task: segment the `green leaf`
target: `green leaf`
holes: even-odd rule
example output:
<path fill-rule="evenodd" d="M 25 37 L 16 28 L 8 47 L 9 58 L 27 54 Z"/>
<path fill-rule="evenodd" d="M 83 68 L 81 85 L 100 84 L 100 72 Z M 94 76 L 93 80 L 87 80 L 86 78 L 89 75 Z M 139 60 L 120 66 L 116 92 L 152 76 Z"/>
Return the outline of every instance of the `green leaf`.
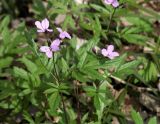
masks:
<path fill-rule="evenodd" d="M 100 101 L 98 94 L 97 93 L 94 97 L 94 105 L 97 110 L 99 110 L 101 106 Z"/>
<path fill-rule="evenodd" d="M 19 96 L 24 96 L 30 94 L 32 92 L 31 89 L 25 89 L 19 93 Z"/>
<path fill-rule="evenodd" d="M 82 68 L 80 71 L 84 73 L 89 76 L 90 76 L 91 80 L 92 79 L 104 80 L 104 79 L 103 75 L 98 72 L 98 71 L 91 68 Z"/>
<path fill-rule="evenodd" d="M 30 60 L 25 57 L 21 58 L 19 60 L 24 63 L 28 70 L 29 71 L 32 73 L 35 73 L 37 70 L 37 66 L 34 64 L 36 63 L 34 63 Z"/>
<path fill-rule="evenodd" d="M 112 60 L 107 61 L 103 64 L 101 64 L 99 68 L 107 69 L 113 67 L 117 69 L 119 66 L 120 68 L 120 64 L 121 66 L 125 61 L 125 57 L 126 59 L 127 54 L 123 54 L 123 55 L 119 57 Z"/>
<path fill-rule="evenodd" d="M 129 62 L 122 65 L 120 67 L 118 70 L 118 71 L 125 70 L 131 68 L 131 69 L 134 68 L 140 64 L 140 61 L 136 60 Z"/>
<path fill-rule="evenodd" d="M 82 68 L 82 67 L 84 64 L 87 57 L 87 53 L 85 52 L 84 51 L 83 55 L 80 56 L 79 60 L 80 60 L 77 66 L 78 68 Z"/>
<path fill-rule="evenodd" d="M 26 111 L 24 111 L 23 114 L 24 119 L 26 120 L 31 124 L 35 124 L 35 123 L 30 114 Z"/>
<path fill-rule="evenodd" d="M 92 97 L 96 94 L 96 90 L 95 87 L 87 86 L 88 87 L 83 87 L 83 88 L 88 96 Z"/>
<path fill-rule="evenodd" d="M 127 93 L 127 90 L 125 89 L 123 89 L 120 93 L 117 99 L 118 104 L 121 105 L 124 101 L 125 97 Z"/>
<path fill-rule="evenodd" d="M 144 30 L 142 31 L 152 31 L 152 29 L 151 24 L 143 19 L 142 19 L 138 17 L 126 17 L 127 20 L 131 23 L 137 26 L 142 29 Z"/>
<path fill-rule="evenodd" d="M 37 51 L 37 46 L 33 38 L 32 39 L 32 34 L 29 32 L 25 31 L 24 34 L 25 32 L 26 41 L 29 45 L 31 49 L 34 53 L 34 55 L 35 53 L 38 57 L 39 55 Z"/>
<path fill-rule="evenodd" d="M 109 11 L 105 8 L 101 6 L 94 4 L 90 4 L 91 7 L 100 12 L 103 14 L 107 15 L 108 17 L 110 15 L 110 11 Z"/>
<path fill-rule="evenodd" d="M 24 69 L 16 67 L 15 67 L 13 69 L 15 76 L 19 77 L 23 79 L 28 80 L 29 79 L 28 75 L 28 71 L 27 73 Z"/>
<path fill-rule="evenodd" d="M 58 89 L 54 88 L 51 88 L 44 91 L 45 94 L 50 94 L 56 92 L 58 92 Z"/>
<path fill-rule="evenodd" d="M 150 82 L 152 80 L 156 80 L 157 79 L 157 75 L 158 73 L 156 65 L 152 62 L 149 61 L 146 66 L 144 70 L 140 70 L 140 72 L 139 72 L 143 77 L 146 82 Z"/>
<path fill-rule="evenodd" d="M 13 60 L 13 58 L 11 57 L 5 57 L 7 58 L 0 59 L 0 68 L 2 68 L 9 67 L 11 64 Z"/>
<path fill-rule="evenodd" d="M 76 113 L 74 112 L 72 108 L 71 108 L 67 110 L 67 112 L 69 116 L 70 120 L 69 118 L 70 122 L 70 123 L 74 124 L 73 120 L 74 121 L 75 121 L 77 117 Z M 76 123 L 75 122 L 75 124 L 76 124 Z"/>
<path fill-rule="evenodd" d="M 148 124 L 157 124 L 157 122 L 156 117 L 152 117 L 151 119 L 150 117 Z"/>
<path fill-rule="evenodd" d="M 16 90 L 9 88 L 4 88 L 6 89 L 2 89 L 0 95 L 0 100 L 4 99 L 17 93 Z"/>
<path fill-rule="evenodd" d="M 137 112 L 133 109 L 132 108 L 131 114 L 132 118 L 135 123 L 136 124 L 143 124 L 143 122 L 142 118 L 139 113 L 140 112 Z"/>
<path fill-rule="evenodd" d="M 121 31 L 122 35 L 125 34 L 136 34 L 142 32 L 142 29 L 141 29 L 137 27 L 127 27 L 125 28 Z"/>
<path fill-rule="evenodd" d="M 84 115 L 83 116 L 81 120 L 81 124 L 85 124 L 85 120 L 86 121 L 88 117 L 88 113 L 87 113 Z"/>
<path fill-rule="evenodd" d="M 11 43 L 12 38 L 11 37 L 9 29 L 6 27 L 5 27 L 2 32 L 2 35 L 3 43 L 5 46 L 6 48 L 9 43 L 10 42 Z"/>
<path fill-rule="evenodd" d="M 122 37 L 127 41 L 130 43 L 136 44 L 139 45 L 145 45 L 145 42 L 148 41 L 149 38 L 145 36 L 138 34 L 124 34 Z"/>
<path fill-rule="evenodd" d="M 6 16 L 5 16 L 0 24 L 0 32 L 1 32 L 3 28 L 8 26 L 10 22 L 10 16 L 8 15 Z"/>
<path fill-rule="evenodd" d="M 72 75 L 75 79 L 80 81 L 81 82 L 87 82 L 89 80 L 84 76 L 86 75 L 84 75 L 78 71 L 74 71 L 73 70 Z"/>
<path fill-rule="evenodd" d="M 55 112 L 58 107 L 60 103 L 61 99 L 59 92 L 56 92 L 52 94 L 49 98 L 49 105 L 52 112 Z"/>
<path fill-rule="evenodd" d="M 44 15 L 42 16 L 46 17 L 46 11 L 43 1 L 39 0 L 34 0 L 33 3 L 34 1 L 33 6 L 32 8 L 34 12 L 35 13 L 38 15 L 42 15 L 40 16 Z"/>
<path fill-rule="evenodd" d="M 41 82 L 40 79 L 40 77 L 36 74 L 35 73 L 31 74 L 30 73 L 28 74 L 33 87 L 39 87 Z"/>
<path fill-rule="evenodd" d="M 63 59 L 65 58 L 61 58 L 61 66 L 62 64 L 61 68 L 62 66 L 62 71 L 63 73 L 67 73 L 69 68 L 67 62 Z"/>
<path fill-rule="evenodd" d="M 74 29 L 75 29 L 75 22 L 72 17 L 73 16 L 68 16 L 70 15 L 66 16 L 66 17 L 63 23 L 63 28 L 67 29 L 68 25 L 69 26 Z"/>

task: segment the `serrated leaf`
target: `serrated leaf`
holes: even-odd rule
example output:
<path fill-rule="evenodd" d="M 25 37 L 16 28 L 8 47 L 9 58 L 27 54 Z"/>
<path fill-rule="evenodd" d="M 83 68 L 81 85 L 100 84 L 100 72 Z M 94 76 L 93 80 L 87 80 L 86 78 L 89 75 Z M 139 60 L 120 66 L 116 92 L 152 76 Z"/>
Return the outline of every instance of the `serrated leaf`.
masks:
<path fill-rule="evenodd" d="M 60 103 L 61 98 L 59 92 L 56 92 L 54 93 L 50 96 L 48 100 L 49 100 L 49 104 L 51 111 L 53 111 L 54 112 L 58 107 Z"/>
<path fill-rule="evenodd" d="M 30 114 L 26 111 L 24 111 L 23 114 L 24 119 L 26 120 L 31 124 L 35 124 L 34 120 L 32 119 L 31 114 Z"/>
<path fill-rule="evenodd" d="M 87 57 L 87 53 L 85 52 L 84 51 L 83 55 L 80 56 L 79 60 L 80 60 L 77 66 L 78 68 L 82 68 L 82 66 L 83 66 L 85 61 Z"/>
<path fill-rule="evenodd" d="M 32 73 L 35 73 L 37 71 L 37 67 L 35 63 L 34 63 L 30 60 L 25 57 L 21 58 L 19 60 L 24 63 L 28 70 L 29 71 Z"/>
<path fill-rule="evenodd" d="M 83 74 L 77 71 L 73 71 L 72 74 L 72 75 L 75 79 L 80 81 L 81 82 L 87 82 L 88 80 Z"/>
<path fill-rule="evenodd" d="M 27 72 L 23 69 L 22 68 L 14 67 L 13 69 L 14 73 L 16 76 L 26 80 L 28 80 L 29 76 L 28 78 L 28 72 Z"/>
<path fill-rule="evenodd" d="M 104 80 L 104 79 L 103 75 L 98 72 L 98 71 L 91 68 L 82 68 L 81 71 L 82 72 L 89 76 L 90 76 L 91 80 L 92 79 Z"/>
<path fill-rule="evenodd" d="M 5 16 L 0 24 L 0 32 L 1 32 L 3 28 L 8 26 L 10 22 L 10 16 L 8 15 L 6 16 Z"/>
<path fill-rule="evenodd" d="M 131 23 L 137 26 L 142 29 L 144 30 L 142 31 L 151 31 L 152 29 L 151 24 L 150 24 L 146 21 L 138 17 L 126 17 L 127 20 Z"/>
<path fill-rule="evenodd" d="M 0 59 L 0 68 L 2 68 L 9 67 L 11 64 L 13 60 L 13 58 L 11 57 L 5 57 L 7 58 Z"/>
<path fill-rule="evenodd" d="M 137 64 L 140 64 L 140 61 L 135 60 L 130 62 L 129 62 L 122 65 L 120 67 L 118 70 L 119 71 L 131 68 L 134 68 L 139 65 Z"/>
<path fill-rule="evenodd" d="M 9 29 L 6 27 L 5 27 L 2 32 L 2 37 L 4 46 L 5 46 L 6 48 L 9 43 L 10 41 L 11 43 L 11 38 L 12 40 Z"/>
<path fill-rule="evenodd" d="M 61 68 L 62 66 L 62 71 L 63 73 L 67 73 L 69 68 L 67 62 L 63 59 L 65 58 L 61 58 L 61 66 L 62 64 Z"/>
<path fill-rule="evenodd" d="M 81 123 L 84 124 L 85 124 L 85 120 L 86 121 L 88 117 L 88 113 L 87 113 L 84 115 L 83 116 L 81 120 Z"/>
<path fill-rule="evenodd" d="M 149 38 L 143 35 L 137 34 L 124 34 L 122 37 L 127 41 L 130 43 L 136 44 L 139 45 L 145 45 L 145 44 L 148 39 Z"/>
<path fill-rule="evenodd" d="M 94 97 L 94 105 L 97 110 L 99 110 L 101 106 L 100 104 L 100 100 L 98 95 L 97 93 Z"/>
<path fill-rule="evenodd" d="M 132 108 L 131 114 L 132 118 L 135 123 L 136 124 L 143 124 L 143 122 L 142 118 L 139 113 L 140 112 L 137 112 L 133 109 Z"/>
<path fill-rule="evenodd" d="M 151 119 L 150 117 L 148 124 L 157 124 L 157 120 L 156 117 L 152 117 Z"/>
<path fill-rule="evenodd" d="M 52 88 L 48 89 L 43 92 L 46 94 L 55 93 L 53 92 L 58 92 L 58 89 Z"/>

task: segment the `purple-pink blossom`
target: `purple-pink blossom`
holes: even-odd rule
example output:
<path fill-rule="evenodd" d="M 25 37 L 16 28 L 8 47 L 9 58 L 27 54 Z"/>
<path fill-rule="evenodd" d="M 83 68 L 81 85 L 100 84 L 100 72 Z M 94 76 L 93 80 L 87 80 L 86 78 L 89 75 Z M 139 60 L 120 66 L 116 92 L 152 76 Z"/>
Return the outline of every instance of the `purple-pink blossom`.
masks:
<path fill-rule="evenodd" d="M 111 5 L 116 8 L 117 6 L 118 8 L 119 4 L 118 0 L 104 0 L 104 3 L 110 5 Z"/>
<path fill-rule="evenodd" d="M 114 50 L 114 46 L 113 45 L 109 45 L 106 50 L 106 48 L 104 48 L 101 50 L 101 54 L 105 57 L 107 57 L 111 59 L 113 59 L 118 56 L 119 56 L 119 53 L 114 51 L 112 50 Z"/>
<path fill-rule="evenodd" d="M 62 40 L 56 39 L 51 43 L 50 47 L 48 46 L 42 46 L 40 47 L 40 51 L 45 53 L 48 58 L 52 58 L 53 54 L 53 52 L 55 52 L 59 50 L 60 48 L 59 49 L 61 41 Z"/>
<path fill-rule="evenodd" d="M 53 32 L 53 30 L 51 29 L 49 29 L 49 22 L 47 18 L 43 19 L 40 23 L 40 21 L 36 21 L 35 24 L 38 29 L 37 32 L 44 32 L 48 31 L 49 32 Z"/>
<path fill-rule="evenodd" d="M 71 37 L 69 33 L 65 31 L 64 31 L 60 28 L 56 28 L 59 32 L 59 34 L 60 32 L 59 37 L 62 39 L 66 38 L 71 39 Z"/>

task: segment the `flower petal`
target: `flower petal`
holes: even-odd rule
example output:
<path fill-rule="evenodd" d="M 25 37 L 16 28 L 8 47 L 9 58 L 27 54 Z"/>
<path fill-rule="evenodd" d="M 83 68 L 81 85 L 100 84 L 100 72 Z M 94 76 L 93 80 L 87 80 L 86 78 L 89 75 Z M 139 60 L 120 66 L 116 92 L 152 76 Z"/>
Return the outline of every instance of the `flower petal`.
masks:
<path fill-rule="evenodd" d="M 113 52 L 109 55 L 114 57 L 119 56 L 119 53 L 117 52 Z"/>
<path fill-rule="evenodd" d="M 62 40 L 56 39 L 51 43 L 51 47 L 55 45 L 58 46 L 60 45 L 61 41 Z"/>
<path fill-rule="evenodd" d="M 101 51 L 101 54 L 106 57 L 108 56 L 108 51 L 107 50 L 103 48 Z"/>
<path fill-rule="evenodd" d="M 111 3 L 112 5 L 113 0 L 104 0 L 105 3 L 110 5 Z"/>
<path fill-rule="evenodd" d="M 51 52 L 53 51 L 48 51 L 47 53 L 46 51 L 46 55 L 48 58 L 52 58 L 53 53 Z"/>
<path fill-rule="evenodd" d="M 119 2 L 117 0 L 114 0 L 113 4 L 112 2 L 112 6 L 116 8 L 117 7 L 119 6 Z"/>
<path fill-rule="evenodd" d="M 60 50 L 59 46 L 52 46 L 52 51 L 55 52 Z"/>
<path fill-rule="evenodd" d="M 61 32 L 59 35 L 60 38 L 63 39 L 66 37 L 64 32 Z"/>
<path fill-rule="evenodd" d="M 61 28 L 56 28 L 60 33 L 63 32 Z"/>
<path fill-rule="evenodd" d="M 51 44 L 51 48 L 53 52 L 54 50 L 54 52 L 59 50 L 59 45 L 60 47 L 61 40 L 57 39 L 55 39 Z"/>
<path fill-rule="evenodd" d="M 41 46 L 40 49 L 41 52 L 46 52 L 50 51 L 50 48 L 47 46 Z"/>
<path fill-rule="evenodd" d="M 65 31 L 63 32 L 66 38 L 71 39 L 71 37 L 69 33 Z"/>
<path fill-rule="evenodd" d="M 35 24 L 38 29 L 44 30 L 40 22 L 41 21 L 36 21 Z"/>
<path fill-rule="evenodd" d="M 40 32 L 45 32 L 45 30 L 37 30 L 37 32 L 42 33 Z"/>
<path fill-rule="evenodd" d="M 109 45 L 107 48 L 107 50 L 109 54 L 113 52 L 114 48 L 114 46 L 113 45 Z"/>
<path fill-rule="evenodd" d="M 109 57 L 107 58 L 113 59 L 118 56 L 119 56 L 119 53 L 117 52 L 113 52 L 107 56 Z"/>
<path fill-rule="evenodd" d="M 49 25 L 49 22 L 47 18 L 46 17 L 43 21 L 42 19 L 42 24 L 41 22 L 43 29 L 46 29 L 44 30 L 48 29 Z"/>
<path fill-rule="evenodd" d="M 51 29 L 45 29 L 49 32 L 53 32 L 53 30 Z"/>

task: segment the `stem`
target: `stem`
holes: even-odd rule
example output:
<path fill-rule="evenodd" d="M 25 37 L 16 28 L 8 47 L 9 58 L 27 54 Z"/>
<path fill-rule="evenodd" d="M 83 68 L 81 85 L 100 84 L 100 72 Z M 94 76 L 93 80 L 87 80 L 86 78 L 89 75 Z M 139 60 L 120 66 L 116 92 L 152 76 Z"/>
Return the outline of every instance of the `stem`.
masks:
<path fill-rule="evenodd" d="M 56 68 L 56 64 L 54 62 L 54 72 L 56 76 L 59 83 L 60 85 L 59 76 Z"/>
<path fill-rule="evenodd" d="M 129 85 L 127 86 L 131 87 L 136 90 L 140 92 L 146 91 L 153 92 L 157 92 L 158 90 L 159 89 L 152 88 L 138 87 L 133 84 L 131 84 L 117 77 L 112 75 L 113 74 L 109 74 L 108 76 L 121 83 L 125 85 Z"/>
<path fill-rule="evenodd" d="M 64 112 L 64 115 L 66 124 L 68 124 L 67 114 L 66 109 L 64 102 L 64 99 L 62 94 L 60 93 L 62 99 L 62 103 Z"/>
<path fill-rule="evenodd" d="M 40 59 L 41 64 L 44 66 L 45 69 L 46 69 L 47 71 L 50 72 L 50 73 L 55 80 L 56 80 L 56 83 L 59 86 L 60 85 L 60 82 L 59 82 L 59 77 L 58 77 L 58 74 L 56 70 L 56 67 L 54 62 L 54 72 L 55 72 L 55 75 L 51 71 L 48 70 L 47 67 L 43 63 L 38 53 L 35 54 L 38 56 L 39 59 Z M 65 122 L 66 122 L 66 124 L 68 124 L 68 120 L 67 120 L 67 112 L 66 112 L 65 104 L 64 103 L 63 95 L 60 92 L 61 98 L 62 98 L 62 105 L 63 105 L 64 115 L 65 116 Z M 56 76 L 55 75 L 56 75 Z"/>
<path fill-rule="evenodd" d="M 109 24 L 108 25 L 107 30 L 107 34 L 109 31 L 109 27 L 110 29 L 111 22 L 116 10 L 116 9 L 115 7 L 111 15 L 110 16 Z"/>
<path fill-rule="evenodd" d="M 78 88 L 77 81 L 74 86 L 75 86 L 74 89 L 77 103 L 77 114 L 78 112 L 77 119 L 77 124 L 81 124 L 81 119 L 80 106 L 78 98 Z"/>
<path fill-rule="evenodd" d="M 67 114 L 65 105 L 64 100 L 62 93 L 60 93 L 62 100 L 63 109 L 64 113 L 64 116 L 66 124 L 68 124 Z M 54 73 L 55 73 L 59 84 L 60 84 L 59 80 L 58 71 L 57 73 L 55 62 L 54 65 Z"/>
<path fill-rule="evenodd" d="M 50 72 L 50 73 L 55 80 L 56 80 L 56 84 L 59 85 L 59 82 L 55 75 L 50 71 L 49 71 L 45 65 L 43 63 L 40 57 L 38 56 L 40 55 L 36 55 L 39 57 L 41 63 L 45 69 L 49 72 Z"/>

